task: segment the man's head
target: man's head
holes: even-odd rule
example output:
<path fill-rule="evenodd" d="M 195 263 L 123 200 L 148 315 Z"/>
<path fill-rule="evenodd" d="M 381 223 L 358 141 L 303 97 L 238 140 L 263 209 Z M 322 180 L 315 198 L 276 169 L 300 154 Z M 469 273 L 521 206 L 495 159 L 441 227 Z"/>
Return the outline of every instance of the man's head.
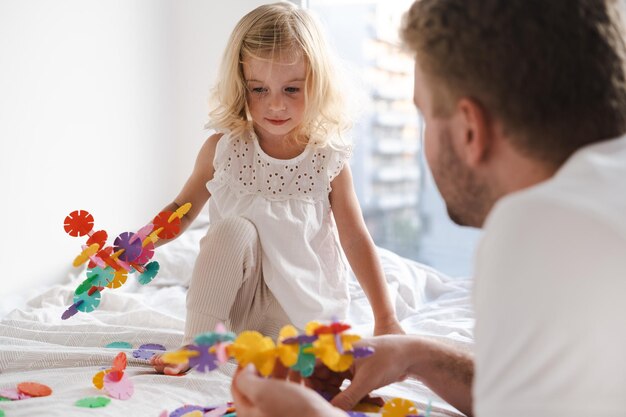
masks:
<path fill-rule="evenodd" d="M 492 173 L 482 168 L 504 152 L 540 165 L 553 172 L 575 151 L 585 145 L 618 136 L 626 132 L 626 47 L 618 0 L 417 0 L 405 17 L 402 33 L 403 41 L 416 55 L 416 103 L 424 115 L 427 127 L 426 151 L 436 182 L 446 201 L 451 218 L 459 223 L 480 226 L 495 201 L 509 191 L 492 180 L 493 168 L 504 176 L 506 171 L 492 164 Z M 497 142 L 496 138 L 505 138 L 506 144 Z"/>

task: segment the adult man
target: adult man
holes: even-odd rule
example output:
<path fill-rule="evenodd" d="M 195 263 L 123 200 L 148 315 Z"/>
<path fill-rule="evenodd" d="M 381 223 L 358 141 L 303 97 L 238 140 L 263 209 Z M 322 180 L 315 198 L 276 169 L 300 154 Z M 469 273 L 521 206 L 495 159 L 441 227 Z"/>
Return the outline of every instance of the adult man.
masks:
<path fill-rule="evenodd" d="M 624 416 L 626 408 L 626 150 L 626 44 L 617 0 L 420 0 L 407 13 L 402 33 L 404 41 L 415 54 L 415 104 L 426 120 L 425 153 L 451 218 L 461 224 L 484 227 L 485 233 L 476 256 L 474 299 L 476 319 L 475 357 L 415 336 L 387 336 L 366 341 L 376 349 L 375 355 L 358 363 L 351 386 L 332 401 L 345 410 L 371 390 L 411 374 L 464 413 L 481 417 L 562 416 Z M 264 381 L 245 371 L 235 380 L 233 392 L 243 415 L 287 415 L 289 401 L 301 403 L 293 412 L 301 416 L 342 415 L 304 389 L 278 381 Z"/>

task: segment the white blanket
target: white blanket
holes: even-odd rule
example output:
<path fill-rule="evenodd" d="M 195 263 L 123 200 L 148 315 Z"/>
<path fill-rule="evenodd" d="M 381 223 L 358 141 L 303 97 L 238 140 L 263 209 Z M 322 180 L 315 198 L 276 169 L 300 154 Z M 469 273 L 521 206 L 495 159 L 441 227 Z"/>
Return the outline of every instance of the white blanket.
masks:
<path fill-rule="evenodd" d="M 69 283 L 54 287 L 32 299 L 22 308 L 14 310 L 0 321 L 0 388 L 15 388 L 19 382 L 34 381 L 49 385 L 53 390 L 52 396 L 9 402 L 0 402 L 0 410 L 4 410 L 7 416 L 97 416 L 158 416 L 164 410 L 171 411 L 185 404 L 207 405 L 224 403 L 230 399 L 229 387 L 234 365 L 226 364 L 219 370 L 207 374 L 191 373 L 183 377 L 156 375 L 146 361 L 132 358 L 132 349 L 126 351 L 129 358 L 127 372 L 135 385 L 135 393 L 128 401 L 114 400 L 107 407 L 95 409 L 78 408 L 73 403 L 84 397 L 105 395 L 92 385 L 92 378 L 101 368 L 110 367 L 115 355 L 123 349 L 105 349 L 106 344 L 118 341 L 128 342 L 135 348 L 146 343 L 159 343 L 170 349 L 176 349 L 181 343 L 185 316 L 185 290 L 197 251 L 197 243 L 203 232 L 200 227 L 189 231 L 171 244 L 158 249 L 156 258 L 161 264 L 161 272 L 150 285 L 140 286 L 132 279 L 121 289 L 103 291 L 101 307 L 91 313 L 80 313 L 65 322 L 60 316 L 70 303 L 74 290 L 81 277 L 76 277 Z M 380 249 L 379 251 L 401 323 L 408 333 L 433 336 L 471 349 L 473 321 L 469 298 L 470 279 L 451 279 L 425 266 Z M 433 401 L 433 415 L 460 415 L 416 380 L 409 380 L 378 390 L 385 397 L 402 397 L 415 400 L 422 411 L 429 399 Z M 372 332 L 372 314 L 367 300 L 355 279 L 351 283 L 352 302 L 349 321 L 355 333 L 366 336 Z"/>

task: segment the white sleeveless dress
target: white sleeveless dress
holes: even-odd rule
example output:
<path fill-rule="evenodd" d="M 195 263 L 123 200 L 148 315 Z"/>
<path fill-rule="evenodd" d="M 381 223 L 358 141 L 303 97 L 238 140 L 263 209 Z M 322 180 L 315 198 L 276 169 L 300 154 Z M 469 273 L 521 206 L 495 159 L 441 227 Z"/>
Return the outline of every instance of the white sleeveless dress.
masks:
<path fill-rule="evenodd" d="M 329 200 L 331 182 L 340 172 L 351 154 L 351 147 L 336 149 L 330 147 L 318 148 L 310 145 L 297 157 L 287 160 L 276 159 L 268 155 L 262 150 L 254 133 L 246 133 L 250 137 L 234 136 L 227 131 L 217 144 L 214 162 L 214 178 L 206 184 L 211 196 L 209 203 L 209 216 L 211 223 L 233 216 L 245 217 L 256 225 L 262 249 L 262 268 L 264 280 L 294 325 L 302 330 L 310 320 L 346 319 L 349 302 L 349 295 L 347 282 L 348 271 L 339 242 Z"/>

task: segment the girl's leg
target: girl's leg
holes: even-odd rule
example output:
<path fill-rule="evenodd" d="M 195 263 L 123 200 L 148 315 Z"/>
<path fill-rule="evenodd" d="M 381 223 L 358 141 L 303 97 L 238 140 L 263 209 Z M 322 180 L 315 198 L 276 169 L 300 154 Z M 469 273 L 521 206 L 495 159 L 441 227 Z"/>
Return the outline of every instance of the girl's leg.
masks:
<path fill-rule="evenodd" d="M 263 334 L 270 337 L 274 340 L 277 339 L 281 328 L 286 325 L 291 323 L 287 315 L 280 304 L 263 281 L 263 285 L 267 293 L 267 296 L 265 304 L 265 311 L 263 315 L 264 320 L 260 325 L 258 330 Z"/>
<path fill-rule="evenodd" d="M 243 318 L 247 318 L 250 314 L 243 314 L 249 309 L 255 298 L 257 283 L 262 281 L 260 244 L 256 228 L 249 220 L 238 217 L 225 219 L 209 226 L 208 232 L 200 242 L 200 250 L 193 272 L 187 295 L 187 312 L 183 345 L 191 344 L 195 336 L 201 333 L 214 330 L 218 323 L 224 323 L 230 328 L 240 330 L 239 321 Z M 169 374 L 178 374 L 187 370 L 186 366 L 172 366 L 163 362 L 158 354 L 151 361 L 157 371 Z M 234 312 L 236 316 L 235 322 L 230 318 Z"/>
<path fill-rule="evenodd" d="M 239 333 L 245 330 L 255 330 L 275 340 L 278 336 L 280 329 L 285 325 L 290 323 L 286 314 L 266 284 L 260 270 L 259 274 L 245 281 L 239 291 L 230 313 L 230 327 L 233 332 Z"/>
<path fill-rule="evenodd" d="M 210 226 L 207 234 L 200 243 L 200 251 L 195 266 L 187 295 L 187 313 L 183 343 L 191 343 L 197 334 L 214 330 L 218 323 L 224 323 L 231 329 L 238 327 L 240 316 L 246 317 L 254 299 L 258 282 L 262 281 L 261 258 L 261 248 L 256 228 L 249 220 L 239 217 L 235 217 L 223 220 Z M 241 312 L 234 319 L 232 318 L 234 312 Z"/>

